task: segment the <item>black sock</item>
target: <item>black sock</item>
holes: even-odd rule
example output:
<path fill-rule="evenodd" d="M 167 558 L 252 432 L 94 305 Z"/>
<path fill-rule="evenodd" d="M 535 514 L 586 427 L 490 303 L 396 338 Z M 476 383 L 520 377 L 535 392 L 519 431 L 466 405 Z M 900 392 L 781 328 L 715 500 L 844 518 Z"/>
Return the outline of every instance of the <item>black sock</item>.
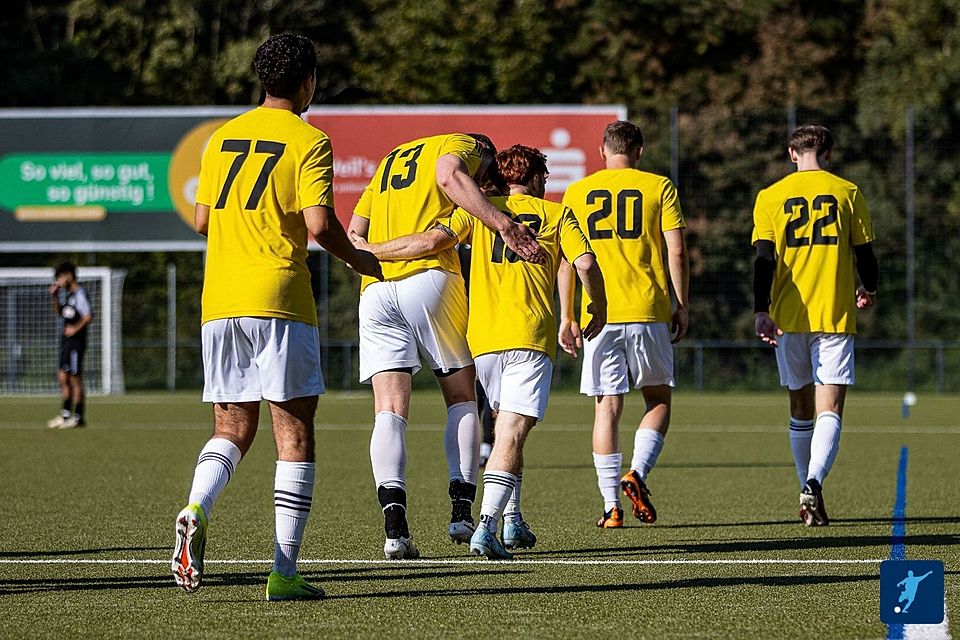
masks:
<path fill-rule="evenodd" d="M 452 507 L 451 522 L 459 522 L 464 521 L 473 522 L 472 511 L 472 505 L 475 500 L 477 486 L 473 484 L 458 480 L 451 480 L 449 488 L 449 495 L 451 499 Z"/>
<path fill-rule="evenodd" d="M 378 499 L 382 508 L 385 520 L 384 527 L 387 538 L 395 539 L 402 537 L 406 538 L 410 537 L 406 516 L 406 493 L 404 489 L 396 488 L 378 487 Z"/>
<path fill-rule="evenodd" d="M 62 408 L 63 412 L 68 414 L 72 413 L 73 405 L 72 401 L 68 397 L 68 399 L 63 400 Z"/>
<path fill-rule="evenodd" d="M 85 406 L 85 402 L 81 401 L 76 404 L 75 413 L 80 421 L 83 421 L 84 417 Z"/>

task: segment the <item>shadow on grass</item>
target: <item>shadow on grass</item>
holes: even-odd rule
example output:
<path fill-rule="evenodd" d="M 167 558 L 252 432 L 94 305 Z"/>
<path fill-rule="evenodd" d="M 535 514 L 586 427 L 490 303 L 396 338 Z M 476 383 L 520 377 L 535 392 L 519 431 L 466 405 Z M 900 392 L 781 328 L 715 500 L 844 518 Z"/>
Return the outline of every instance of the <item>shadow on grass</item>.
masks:
<path fill-rule="evenodd" d="M 24 550 L 4 551 L 0 551 L 0 558 L 21 558 L 23 559 L 41 557 L 56 557 L 67 556 L 90 555 L 105 553 L 120 552 L 143 551 L 155 551 L 159 550 L 168 551 L 171 547 L 108 547 L 91 549 L 69 550 L 38 550 L 30 551 Z"/>
<path fill-rule="evenodd" d="M 542 556 L 555 556 L 574 557 L 586 555 L 603 557 L 607 556 L 668 555 L 786 551 L 797 550 L 816 550 L 846 548 L 881 547 L 887 550 L 893 544 L 941 546 L 951 546 L 960 544 L 960 534 L 943 534 L 941 535 L 908 535 L 904 537 L 893 537 L 889 535 L 794 538 L 683 543 L 671 544 L 654 544 L 641 546 L 562 549 L 523 552 L 523 557 Z"/>
<path fill-rule="evenodd" d="M 819 585 L 870 581 L 875 583 L 879 577 L 875 573 L 849 576 L 812 576 L 808 575 L 788 576 L 733 577 L 707 577 L 644 583 L 592 585 L 588 584 L 547 586 L 489 587 L 480 587 L 461 589 L 416 589 L 400 591 L 381 591 L 373 593 L 343 595 L 331 594 L 326 598 L 330 600 L 373 599 L 403 597 L 446 597 L 555 594 L 579 594 L 654 591 L 676 589 L 714 588 L 752 586 L 782 586 Z"/>
<path fill-rule="evenodd" d="M 831 526 L 838 525 L 877 524 L 891 525 L 895 523 L 916 524 L 955 524 L 960 523 L 960 516 L 911 517 L 903 518 L 889 517 L 857 518 L 830 518 Z M 792 519 L 746 522 L 732 522 L 690 523 L 662 525 L 658 524 L 654 528 L 679 529 L 684 529 L 743 527 L 783 525 L 788 525 L 798 527 L 802 526 L 798 518 Z"/>
<path fill-rule="evenodd" d="M 774 462 L 748 462 L 737 461 L 733 462 L 709 462 L 657 463 L 657 469 L 671 468 L 676 469 L 740 469 L 763 468 L 794 468 L 794 463 Z M 524 470 L 571 470 L 575 469 L 594 470 L 594 465 L 589 462 L 584 463 L 562 464 L 524 464 Z M 630 465 L 625 465 L 621 470 L 628 470 Z"/>
<path fill-rule="evenodd" d="M 48 592 L 101 591 L 139 589 L 176 589 L 171 575 L 155 575 L 151 576 L 115 576 L 52 578 L 32 578 L 0 580 L 0 596 L 32 594 Z M 362 581 L 376 582 L 433 579 L 441 580 L 482 575 L 520 575 L 530 572 L 524 569 L 504 567 L 480 573 L 461 569 L 421 571 L 412 570 L 408 565 L 395 567 L 363 567 L 314 571 L 308 570 L 301 572 L 306 578 L 320 585 Z M 248 572 L 212 573 L 204 574 L 203 590 L 213 587 L 248 586 L 266 586 L 268 571 L 250 571 Z"/>

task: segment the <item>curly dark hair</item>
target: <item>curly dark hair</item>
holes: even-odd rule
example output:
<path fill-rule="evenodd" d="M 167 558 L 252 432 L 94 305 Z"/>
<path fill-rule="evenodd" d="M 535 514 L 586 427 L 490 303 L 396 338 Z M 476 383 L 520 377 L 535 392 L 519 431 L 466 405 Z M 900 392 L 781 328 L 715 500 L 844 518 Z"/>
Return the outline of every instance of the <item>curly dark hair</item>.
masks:
<path fill-rule="evenodd" d="M 270 37 L 259 46 L 254 56 L 253 65 L 263 87 L 268 95 L 279 98 L 292 99 L 303 81 L 315 73 L 317 64 L 316 48 L 313 42 L 306 37 L 290 33 L 282 33 Z"/>

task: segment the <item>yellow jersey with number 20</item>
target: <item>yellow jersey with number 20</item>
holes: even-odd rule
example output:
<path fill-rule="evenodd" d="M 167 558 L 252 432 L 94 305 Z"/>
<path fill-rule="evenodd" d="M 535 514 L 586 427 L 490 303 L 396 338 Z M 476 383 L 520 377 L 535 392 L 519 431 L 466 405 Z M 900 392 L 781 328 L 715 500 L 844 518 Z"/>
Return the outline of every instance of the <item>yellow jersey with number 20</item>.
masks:
<path fill-rule="evenodd" d="M 436 169 L 438 158 L 449 153 L 459 158 L 465 163 L 468 173 L 472 175 L 480 168 L 482 148 L 474 138 L 463 134 L 448 134 L 418 139 L 398 146 L 384 158 L 355 208 L 355 214 L 370 221 L 367 240 L 372 243 L 384 242 L 398 237 L 430 230 L 442 219 L 449 218 L 455 205 L 437 183 Z M 459 274 L 460 268 L 456 250 L 451 248 L 434 255 L 418 259 L 383 262 L 382 267 L 385 281 L 397 280 L 430 269 L 437 268 Z M 376 280 L 365 276 L 361 283 L 361 290 Z"/>
<path fill-rule="evenodd" d="M 590 241 L 604 276 L 608 306 L 608 323 L 671 322 L 671 306 L 663 244 L 663 232 L 686 227 L 675 187 L 668 178 L 635 169 L 603 169 L 570 185 L 564 194 L 563 203 L 572 209 Z M 581 305 L 581 325 L 587 324 L 586 306 L 590 300 L 585 295 Z"/>
<path fill-rule="evenodd" d="M 561 253 L 571 262 L 586 253 L 593 253 L 572 212 L 562 205 L 526 195 L 490 198 L 494 205 L 513 219 L 529 226 L 537 233 L 538 242 L 547 255 L 547 263 L 538 265 L 525 262 L 505 245 L 501 237 L 461 209 L 456 209 L 450 221 L 450 226 L 460 240 L 472 244 L 467 339 L 473 356 L 514 349 L 527 349 L 544 352 L 554 360 L 557 348 L 557 324 L 555 315 L 554 294 Z"/>
<path fill-rule="evenodd" d="M 823 170 L 795 172 L 758 193 L 753 215 L 754 221 L 752 241 L 769 240 L 775 244 L 776 267 L 771 299 L 771 317 L 784 332 L 856 333 L 856 313 L 853 247 L 871 242 L 873 238 L 872 224 L 864 198 L 856 185 Z"/>
<path fill-rule="evenodd" d="M 230 120 L 213 134 L 203 154 L 196 201 L 210 207 L 201 322 L 232 317 L 271 317 L 317 324 L 316 308 L 312 295 L 307 264 L 307 230 L 302 209 L 313 206 L 333 206 L 333 168 L 331 143 L 326 135 L 290 111 L 259 107 Z"/>

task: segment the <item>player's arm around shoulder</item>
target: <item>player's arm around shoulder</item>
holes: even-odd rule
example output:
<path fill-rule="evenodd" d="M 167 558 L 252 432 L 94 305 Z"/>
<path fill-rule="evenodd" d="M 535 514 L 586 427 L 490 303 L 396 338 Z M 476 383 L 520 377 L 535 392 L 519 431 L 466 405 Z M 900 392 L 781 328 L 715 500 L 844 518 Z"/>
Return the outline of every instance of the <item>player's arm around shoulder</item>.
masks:
<path fill-rule="evenodd" d="M 378 260 L 372 253 L 357 248 L 350 241 L 342 225 L 336 216 L 333 207 L 317 205 L 304 208 L 303 214 L 307 229 L 320 245 L 331 254 L 345 263 L 360 274 L 383 280 L 383 274 Z"/>

